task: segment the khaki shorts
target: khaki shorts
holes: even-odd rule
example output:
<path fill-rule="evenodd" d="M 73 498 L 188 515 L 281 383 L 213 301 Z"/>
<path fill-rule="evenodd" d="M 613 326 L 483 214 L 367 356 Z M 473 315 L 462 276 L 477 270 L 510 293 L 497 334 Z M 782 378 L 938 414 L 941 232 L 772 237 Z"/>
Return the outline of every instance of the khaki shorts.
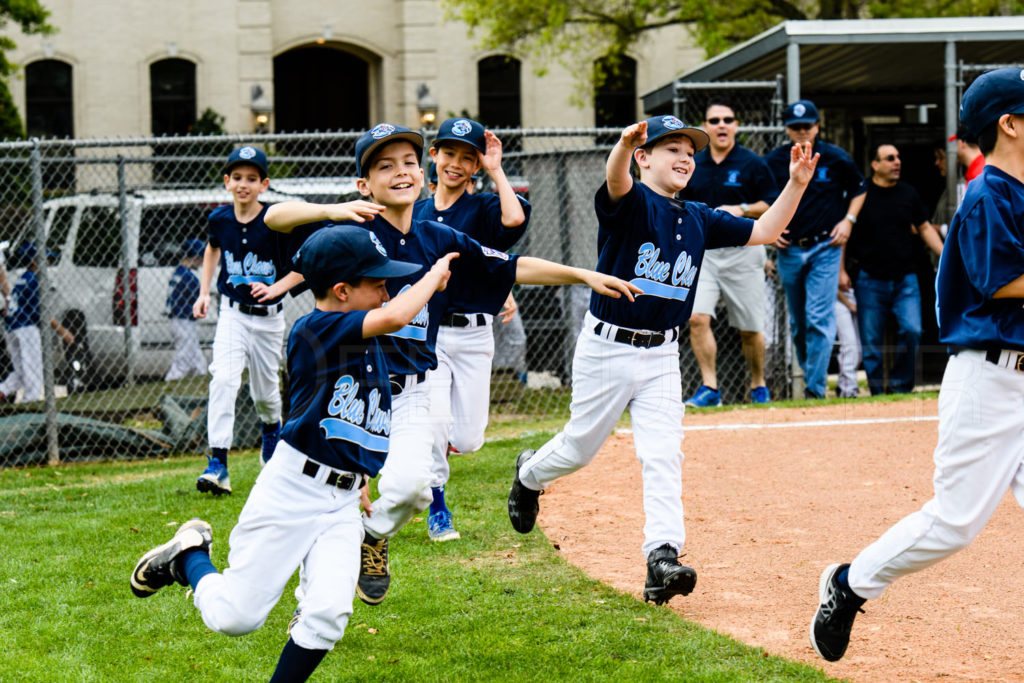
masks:
<path fill-rule="evenodd" d="M 728 310 L 730 325 L 742 331 L 763 332 L 765 324 L 765 274 L 766 250 L 763 245 L 708 250 L 705 254 L 699 277 L 694 302 L 693 313 L 714 316 L 718 300 L 723 299 Z"/>

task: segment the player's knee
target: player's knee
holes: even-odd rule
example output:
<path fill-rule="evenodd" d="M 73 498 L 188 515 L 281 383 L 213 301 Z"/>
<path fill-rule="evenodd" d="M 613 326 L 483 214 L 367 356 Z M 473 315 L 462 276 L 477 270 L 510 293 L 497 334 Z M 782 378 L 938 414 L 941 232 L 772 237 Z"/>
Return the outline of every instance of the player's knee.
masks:
<path fill-rule="evenodd" d="M 226 610 L 214 616 L 203 615 L 205 624 L 213 630 L 221 634 L 235 637 L 249 634 L 261 627 L 266 618 L 244 613 L 237 610 Z"/>
<path fill-rule="evenodd" d="M 462 454 L 474 452 L 480 449 L 484 443 L 484 434 L 482 431 L 469 434 L 452 434 L 450 441 L 452 447 L 457 451 Z"/>

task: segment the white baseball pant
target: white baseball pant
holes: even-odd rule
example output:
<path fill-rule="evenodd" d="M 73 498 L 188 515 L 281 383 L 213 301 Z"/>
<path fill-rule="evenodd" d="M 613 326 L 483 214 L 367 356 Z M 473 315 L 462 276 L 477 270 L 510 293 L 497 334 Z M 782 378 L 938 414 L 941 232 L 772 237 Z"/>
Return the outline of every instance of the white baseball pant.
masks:
<path fill-rule="evenodd" d="M 598 336 L 593 331 L 599 320 L 588 312 L 577 340 L 572 371 L 573 387 L 570 419 L 562 431 L 538 450 L 520 469 L 519 478 L 530 489 L 541 490 L 559 478 L 580 469 L 591 461 L 627 407 L 630 412 L 636 455 L 642 466 L 644 523 L 643 557 L 666 542 L 680 551 L 685 541 L 681 476 L 684 405 L 682 401 L 678 341 L 671 341 L 649 349 L 635 347 Z"/>
<path fill-rule="evenodd" d="M 213 346 L 213 358 L 209 368 L 211 374 L 208 415 L 208 435 L 210 448 L 231 448 L 235 414 L 235 403 L 244 367 L 249 369 L 250 394 L 258 417 L 264 423 L 274 423 L 280 420 L 282 406 L 279 382 L 279 374 L 285 327 L 285 316 L 280 312 L 267 316 L 256 316 L 244 314 L 229 305 L 227 297 L 222 297 Z"/>
<path fill-rule="evenodd" d="M 331 470 L 321 466 L 316 479 L 303 474 L 306 455 L 281 440 L 270 462 L 261 470 L 229 538 L 228 568 L 222 573 L 206 574 L 197 584 L 193 600 L 207 627 L 219 633 L 238 637 L 261 627 L 297 568 L 303 563 L 303 596 L 299 603 L 301 618 L 291 631 L 291 638 L 300 648 L 330 650 L 340 640 L 352 611 L 363 532 L 359 509 L 360 489 L 345 490 L 327 486 L 324 481 Z"/>
<path fill-rule="evenodd" d="M 13 367 L 11 372 L 0 384 L 0 393 L 6 396 L 13 397 L 19 389 L 23 389 L 22 402 L 38 401 L 43 398 L 42 362 L 41 339 L 39 328 L 33 325 L 6 331 L 7 349 Z"/>
<path fill-rule="evenodd" d="M 969 545 L 987 523 L 1009 488 L 1024 508 L 1024 433 L 1021 416 L 1024 406 L 1024 373 L 1015 369 L 1018 353 L 1009 351 L 1002 352 L 1003 367 L 985 361 L 985 353 L 980 351 L 962 351 L 949 359 L 944 373 L 939 396 L 939 437 L 933 456 L 935 467 L 933 478 L 934 496 L 919 510 L 899 521 L 852 561 L 848 576 L 850 587 L 863 598 L 878 598 L 895 579 L 935 564 Z"/>
<path fill-rule="evenodd" d="M 206 375 L 208 365 L 199 344 L 198 333 L 198 325 L 195 320 L 179 318 L 171 318 L 170 321 L 174 343 L 175 352 L 169 369 L 164 381 L 171 381 L 194 375 Z"/>

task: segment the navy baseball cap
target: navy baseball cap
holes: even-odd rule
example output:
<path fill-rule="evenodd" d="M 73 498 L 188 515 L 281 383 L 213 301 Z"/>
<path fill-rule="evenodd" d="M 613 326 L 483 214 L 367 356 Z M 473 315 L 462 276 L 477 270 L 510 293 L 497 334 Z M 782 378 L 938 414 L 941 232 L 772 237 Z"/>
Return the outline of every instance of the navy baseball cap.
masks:
<path fill-rule="evenodd" d="M 236 149 L 231 152 L 223 169 L 223 174 L 227 176 L 234 167 L 242 165 L 248 165 L 256 167 L 259 171 L 261 180 L 268 177 L 267 157 L 263 151 L 252 146 L 247 145 Z"/>
<path fill-rule="evenodd" d="M 350 282 L 359 277 L 380 278 L 390 278 L 410 275 L 422 269 L 422 265 L 389 259 L 386 251 L 376 235 L 368 229 L 351 226 L 328 226 L 313 233 L 302 245 L 293 258 L 294 267 L 312 287 L 330 287 L 339 282 Z"/>
<path fill-rule="evenodd" d="M 482 153 L 486 153 L 485 128 L 481 123 L 467 118 L 451 118 L 444 121 L 440 126 L 433 144 L 435 149 L 441 141 L 459 141 L 470 145 Z"/>
<path fill-rule="evenodd" d="M 1016 68 L 1003 68 L 984 73 L 975 80 L 963 95 L 960 107 L 960 118 L 967 128 L 968 132 L 977 137 L 990 125 L 1005 114 L 1024 114 L 1024 69 Z"/>
<path fill-rule="evenodd" d="M 400 140 L 405 140 L 409 142 L 416 148 L 417 156 L 422 155 L 423 143 L 423 137 L 418 133 L 404 127 L 388 123 L 380 123 L 362 135 L 356 142 L 355 150 L 356 162 L 356 172 L 359 177 L 366 177 L 366 167 L 373 153 L 382 146 Z"/>
<path fill-rule="evenodd" d="M 203 254 L 205 250 L 206 245 L 205 241 L 198 239 L 190 239 L 184 241 L 181 246 L 181 251 L 185 257 L 195 257 Z"/>
<path fill-rule="evenodd" d="M 809 100 L 799 100 L 786 107 L 783 115 L 784 125 L 789 126 L 793 124 L 810 123 L 816 123 L 819 119 L 819 113 L 817 108 L 814 103 Z"/>
<path fill-rule="evenodd" d="M 695 153 L 701 150 L 708 145 L 710 139 L 708 135 L 703 129 L 686 126 L 680 119 L 671 115 L 664 115 L 646 119 L 647 127 L 647 140 L 642 147 L 648 149 L 661 138 L 668 135 L 681 134 L 689 138 L 693 144 Z"/>

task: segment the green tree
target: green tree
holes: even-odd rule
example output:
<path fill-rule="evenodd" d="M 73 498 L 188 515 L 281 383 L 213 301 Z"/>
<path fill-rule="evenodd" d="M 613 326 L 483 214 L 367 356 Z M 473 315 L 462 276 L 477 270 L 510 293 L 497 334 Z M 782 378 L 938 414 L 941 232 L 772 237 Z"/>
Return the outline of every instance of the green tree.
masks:
<path fill-rule="evenodd" d="M 21 119 L 13 103 L 7 84 L 9 78 L 16 68 L 6 57 L 6 53 L 16 47 L 16 43 L 7 35 L 0 34 L 0 139 L 19 138 L 24 137 L 24 130 Z M 55 30 L 47 22 L 50 13 L 36 0 L 0 0 L 0 32 L 13 22 L 18 25 L 24 34 L 49 34 Z"/>

